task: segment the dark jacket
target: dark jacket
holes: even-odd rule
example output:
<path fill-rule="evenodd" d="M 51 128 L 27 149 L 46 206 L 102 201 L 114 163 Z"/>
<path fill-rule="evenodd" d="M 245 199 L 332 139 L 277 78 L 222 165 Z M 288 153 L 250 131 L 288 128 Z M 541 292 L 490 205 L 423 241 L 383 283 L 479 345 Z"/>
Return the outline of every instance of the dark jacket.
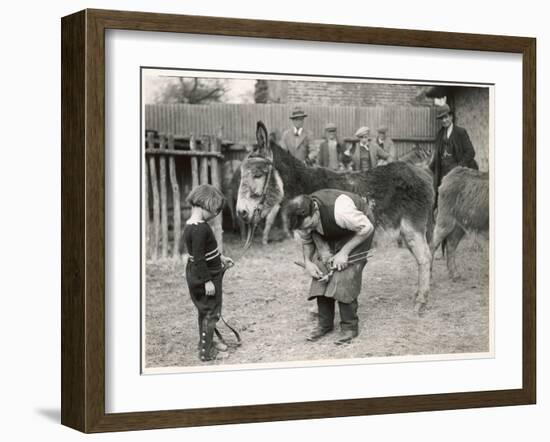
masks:
<path fill-rule="evenodd" d="M 467 132 L 464 128 L 454 125 L 451 135 L 448 141 L 456 166 L 462 166 L 478 170 L 478 166 L 475 160 L 475 150 L 471 142 Z M 451 170 L 443 170 L 442 165 L 442 157 L 444 153 L 445 146 L 446 128 L 442 127 L 437 134 L 435 144 L 435 150 L 429 165 L 434 177 L 434 185 L 436 192 L 444 175 Z"/>

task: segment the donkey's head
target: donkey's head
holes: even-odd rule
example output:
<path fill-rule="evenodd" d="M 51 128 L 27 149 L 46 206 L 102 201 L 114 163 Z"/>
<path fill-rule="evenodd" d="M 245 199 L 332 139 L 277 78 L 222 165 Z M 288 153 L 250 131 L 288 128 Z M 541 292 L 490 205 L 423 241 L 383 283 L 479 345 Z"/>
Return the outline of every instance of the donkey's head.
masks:
<path fill-rule="evenodd" d="M 267 129 L 263 123 L 259 120 L 256 131 L 257 143 L 254 149 L 241 164 L 241 177 L 236 208 L 238 216 L 246 223 L 253 227 L 249 231 L 248 244 L 258 223 L 265 218 L 274 207 L 282 202 L 284 195 L 283 183 L 279 174 L 274 165 L 274 160 Z"/>
<path fill-rule="evenodd" d="M 431 158 L 432 153 L 432 149 L 430 145 L 426 144 L 418 145 L 418 142 L 415 147 L 419 148 L 419 156 L 421 160 L 422 165 L 427 165 L 429 162 Z"/>
<path fill-rule="evenodd" d="M 412 150 L 408 153 L 401 157 L 400 160 L 413 165 L 422 167 L 427 166 L 431 158 L 432 150 L 430 146 L 426 144 L 420 145 L 419 143 L 415 143 Z"/>

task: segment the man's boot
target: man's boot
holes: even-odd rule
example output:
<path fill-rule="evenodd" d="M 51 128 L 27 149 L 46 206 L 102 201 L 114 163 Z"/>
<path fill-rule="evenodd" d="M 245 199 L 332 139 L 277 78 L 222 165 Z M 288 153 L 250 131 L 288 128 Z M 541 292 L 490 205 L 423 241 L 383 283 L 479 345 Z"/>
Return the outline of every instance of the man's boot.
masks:
<path fill-rule="evenodd" d="M 307 337 L 307 341 L 314 342 L 318 340 L 325 335 L 329 333 L 334 329 L 330 328 L 324 328 L 320 326 L 316 326 Z"/>
<path fill-rule="evenodd" d="M 341 345 L 349 343 L 356 337 L 358 336 L 358 331 L 356 330 L 342 330 L 338 337 L 339 338 L 333 342 L 337 345 Z"/>

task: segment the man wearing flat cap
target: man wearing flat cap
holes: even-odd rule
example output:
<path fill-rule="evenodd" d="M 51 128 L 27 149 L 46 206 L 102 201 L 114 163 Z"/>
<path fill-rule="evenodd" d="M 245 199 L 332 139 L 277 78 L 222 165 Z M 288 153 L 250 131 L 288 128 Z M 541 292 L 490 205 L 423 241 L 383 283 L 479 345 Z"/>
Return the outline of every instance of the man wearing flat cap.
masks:
<path fill-rule="evenodd" d="M 366 125 L 356 130 L 355 137 L 359 139 L 359 143 L 355 147 L 352 156 L 355 170 L 365 171 L 376 168 L 380 159 L 386 160 L 390 159 L 390 154 L 380 147 L 371 139 L 370 130 Z"/>
<path fill-rule="evenodd" d="M 284 132 L 281 141 L 281 146 L 289 152 L 296 158 L 304 163 L 309 159 L 310 149 L 310 141 L 312 138 L 312 134 L 303 127 L 305 118 L 308 116 L 302 109 L 297 107 L 292 112 L 290 116 L 293 126 Z"/>
<path fill-rule="evenodd" d="M 386 164 L 391 162 L 397 160 L 397 151 L 392 139 L 387 135 L 388 127 L 383 125 L 378 128 L 377 132 L 378 132 L 375 142 L 378 146 L 390 155 L 389 160 L 381 160 L 378 165 Z"/>
<path fill-rule="evenodd" d="M 328 123 L 325 127 L 325 138 L 319 148 L 319 165 L 322 167 L 328 168 L 332 170 L 339 170 L 343 148 L 337 137 L 337 126 L 333 123 Z"/>
<path fill-rule="evenodd" d="M 441 128 L 437 134 L 435 144 L 435 149 L 429 165 L 434 177 L 434 186 L 436 193 L 436 202 L 437 200 L 437 191 L 443 177 L 451 171 L 455 166 L 463 166 L 478 170 L 478 166 L 475 160 L 475 151 L 468 134 L 464 128 L 457 126 L 453 124 L 453 113 L 448 105 L 445 104 L 437 108 L 436 118 L 441 122 Z"/>

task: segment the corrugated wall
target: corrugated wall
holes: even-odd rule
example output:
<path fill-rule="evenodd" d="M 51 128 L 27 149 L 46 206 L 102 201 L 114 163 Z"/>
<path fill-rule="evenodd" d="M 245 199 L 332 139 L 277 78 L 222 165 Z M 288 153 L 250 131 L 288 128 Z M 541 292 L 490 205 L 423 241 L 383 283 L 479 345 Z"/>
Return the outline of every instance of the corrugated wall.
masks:
<path fill-rule="evenodd" d="M 153 129 L 160 132 L 181 135 L 190 135 L 217 134 L 221 127 L 224 139 L 243 144 L 251 144 L 255 142 L 255 129 L 257 120 L 262 120 L 271 132 L 276 131 L 281 133 L 291 125 L 289 116 L 295 105 L 275 104 L 218 104 L 202 105 L 173 104 L 169 105 L 145 105 L 145 119 L 146 129 Z M 433 107 L 389 106 L 358 107 L 350 106 L 325 106 L 306 105 L 301 106 L 308 115 L 305 125 L 313 134 L 315 139 L 323 138 L 325 125 L 329 122 L 337 124 L 339 137 L 351 137 L 360 126 L 369 126 L 375 136 L 377 126 L 386 125 L 389 129 L 388 135 L 396 141 L 401 153 L 409 151 L 415 141 L 430 142 L 435 136 L 437 128 Z"/>

